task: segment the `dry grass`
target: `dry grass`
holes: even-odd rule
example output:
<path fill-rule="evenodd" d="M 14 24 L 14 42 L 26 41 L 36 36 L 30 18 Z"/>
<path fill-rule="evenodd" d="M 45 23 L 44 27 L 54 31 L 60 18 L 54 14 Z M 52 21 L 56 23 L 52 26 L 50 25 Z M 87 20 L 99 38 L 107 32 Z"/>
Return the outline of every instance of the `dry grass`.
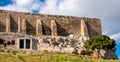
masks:
<path fill-rule="evenodd" d="M 0 53 L 0 62 L 120 62 L 119 60 L 110 60 L 96 59 L 82 58 L 80 56 L 73 54 L 67 54 L 53 53 L 44 53 L 32 54 L 28 54 L 16 53 L 16 54 L 15 56 L 13 52 L 8 52 L 10 53 Z"/>

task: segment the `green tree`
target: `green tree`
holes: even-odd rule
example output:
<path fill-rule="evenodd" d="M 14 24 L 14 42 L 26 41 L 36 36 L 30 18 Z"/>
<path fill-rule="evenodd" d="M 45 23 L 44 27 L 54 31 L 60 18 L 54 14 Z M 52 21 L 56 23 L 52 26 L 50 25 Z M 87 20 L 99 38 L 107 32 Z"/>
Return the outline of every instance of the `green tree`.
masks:
<path fill-rule="evenodd" d="M 97 49 L 98 54 L 100 50 L 101 49 L 105 50 L 108 49 L 115 49 L 115 46 L 116 44 L 114 39 L 112 39 L 109 37 L 105 35 L 97 35 L 99 36 L 94 36 L 91 38 L 87 40 L 86 41 L 84 45 L 84 47 L 88 50 L 93 50 Z"/>

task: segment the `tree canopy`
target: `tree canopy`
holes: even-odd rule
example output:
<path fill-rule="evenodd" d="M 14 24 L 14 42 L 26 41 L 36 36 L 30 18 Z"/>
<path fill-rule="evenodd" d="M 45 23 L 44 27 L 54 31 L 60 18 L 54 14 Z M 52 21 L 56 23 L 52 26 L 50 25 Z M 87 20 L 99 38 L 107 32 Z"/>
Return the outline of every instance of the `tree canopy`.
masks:
<path fill-rule="evenodd" d="M 105 35 L 97 35 L 99 36 L 94 36 L 87 40 L 86 41 L 84 45 L 85 48 L 88 49 L 94 50 L 97 49 L 97 50 L 104 49 L 111 49 L 115 48 L 115 46 L 116 44 L 114 39 L 112 39 L 109 37 Z"/>

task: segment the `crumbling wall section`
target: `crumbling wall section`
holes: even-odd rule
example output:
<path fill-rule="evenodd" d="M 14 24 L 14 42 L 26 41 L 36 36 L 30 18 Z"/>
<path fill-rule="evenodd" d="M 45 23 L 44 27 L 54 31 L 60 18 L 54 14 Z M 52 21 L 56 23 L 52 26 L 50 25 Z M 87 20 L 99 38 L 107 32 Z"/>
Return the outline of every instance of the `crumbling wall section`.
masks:
<path fill-rule="evenodd" d="M 80 36 L 79 39 L 80 40 L 70 37 L 66 37 L 56 36 L 54 37 L 47 36 L 43 37 L 40 37 L 39 40 L 39 46 L 38 50 L 45 52 L 44 51 L 52 52 L 65 53 L 76 53 L 80 54 L 82 50 L 83 52 L 84 48 L 82 45 L 83 44 L 85 40 L 84 37 Z"/>

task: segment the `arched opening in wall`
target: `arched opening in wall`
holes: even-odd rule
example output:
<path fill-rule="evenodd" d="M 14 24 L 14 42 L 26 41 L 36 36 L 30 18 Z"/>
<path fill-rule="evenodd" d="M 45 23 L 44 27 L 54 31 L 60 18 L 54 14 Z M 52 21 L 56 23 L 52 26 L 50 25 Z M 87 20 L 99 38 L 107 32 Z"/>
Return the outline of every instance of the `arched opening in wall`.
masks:
<path fill-rule="evenodd" d="M 51 35 L 51 29 L 44 23 L 42 23 L 42 31 L 43 35 Z"/>

